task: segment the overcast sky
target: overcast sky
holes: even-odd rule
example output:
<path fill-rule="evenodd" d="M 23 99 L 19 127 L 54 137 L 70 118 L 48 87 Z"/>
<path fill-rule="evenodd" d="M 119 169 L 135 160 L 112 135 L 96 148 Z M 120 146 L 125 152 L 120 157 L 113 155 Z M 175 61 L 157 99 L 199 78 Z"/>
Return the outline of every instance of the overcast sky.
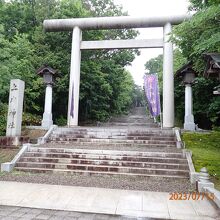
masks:
<path fill-rule="evenodd" d="M 128 11 L 128 14 L 132 16 L 139 16 L 166 15 L 175 14 L 173 15 L 183 14 L 187 13 L 188 0 L 114 0 L 115 4 L 123 6 L 124 11 Z M 145 71 L 144 66 L 146 61 L 163 53 L 163 49 L 156 48 L 158 49 L 141 49 L 141 55 L 136 57 L 131 66 L 128 67 L 128 70 L 131 72 L 136 84 L 143 86 L 143 75 Z M 163 28 L 146 28 L 144 29 L 138 29 L 141 34 L 137 37 L 140 39 L 144 39 L 163 38 Z"/>

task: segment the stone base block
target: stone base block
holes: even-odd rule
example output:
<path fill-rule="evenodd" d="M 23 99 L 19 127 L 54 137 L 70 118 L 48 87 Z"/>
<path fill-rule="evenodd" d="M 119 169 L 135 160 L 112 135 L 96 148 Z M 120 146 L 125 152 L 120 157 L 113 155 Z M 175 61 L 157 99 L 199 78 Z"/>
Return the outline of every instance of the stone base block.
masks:
<path fill-rule="evenodd" d="M 53 125 L 52 114 L 46 113 L 44 113 L 43 116 L 42 124 L 42 128 L 44 128 L 48 129 L 52 126 L 50 125 Z"/>
<path fill-rule="evenodd" d="M 215 204 L 219 207 L 217 208 L 220 208 L 220 191 L 217 190 L 213 188 L 207 187 L 205 187 L 205 191 L 209 193 L 213 193 L 214 195 L 214 200 Z"/>
<path fill-rule="evenodd" d="M 187 122 L 185 123 L 184 124 L 184 129 L 187 130 L 191 131 L 195 131 L 195 126 L 196 128 L 195 123 L 191 123 Z"/>
<path fill-rule="evenodd" d="M 11 162 L 5 162 L 7 163 L 2 163 L 1 166 L 1 172 L 10 172 L 13 168 L 15 164 Z"/>
<path fill-rule="evenodd" d="M 197 190 L 200 192 L 205 192 L 205 188 L 207 187 L 215 189 L 214 188 L 214 183 L 210 182 L 205 182 L 197 181 Z"/>

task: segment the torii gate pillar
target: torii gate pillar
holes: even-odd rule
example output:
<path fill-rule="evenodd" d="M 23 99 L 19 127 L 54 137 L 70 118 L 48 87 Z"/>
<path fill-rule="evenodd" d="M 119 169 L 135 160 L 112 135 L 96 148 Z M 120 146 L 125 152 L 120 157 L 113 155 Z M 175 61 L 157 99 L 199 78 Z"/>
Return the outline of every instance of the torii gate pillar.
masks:
<path fill-rule="evenodd" d="M 82 33 L 81 29 L 77 26 L 76 25 L 73 29 L 72 40 L 71 59 L 70 73 L 69 88 L 68 110 L 67 126 L 77 126 L 78 124 L 78 120 L 79 100 L 80 78 L 81 53 L 80 46 L 81 45 Z"/>
<path fill-rule="evenodd" d="M 163 127 L 165 128 L 169 128 L 174 127 L 174 84 L 173 65 L 173 46 L 171 42 L 169 40 L 169 35 L 172 31 L 172 27 L 170 23 L 166 23 L 164 27 L 164 42 L 163 63 Z"/>

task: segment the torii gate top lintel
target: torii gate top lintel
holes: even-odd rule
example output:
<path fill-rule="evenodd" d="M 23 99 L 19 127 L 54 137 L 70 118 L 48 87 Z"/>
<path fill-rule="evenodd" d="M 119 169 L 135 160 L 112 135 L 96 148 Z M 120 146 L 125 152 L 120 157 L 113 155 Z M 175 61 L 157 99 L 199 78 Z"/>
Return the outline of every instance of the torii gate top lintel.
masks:
<path fill-rule="evenodd" d="M 188 19 L 192 16 L 188 15 L 184 14 L 185 15 L 179 15 L 161 16 L 135 17 L 129 16 L 107 17 L 102 17 L 82 18 L 60 19 L 56 19 L 44 20 L 43 26 L 45 31 L 53 32 L 60 31 L 72 31 L 74 27 L 78 27 L 83 30 L 107 29 L 114 29 L 133 28 L 137 28 L 158 27 L 162 27 L 167 23 L 173 24 L 177 24 L 181 23 L 184 19 Z"/>
<path fill-rule="evenodd" d="M 164 56 L 163 61 L 163 128 L 170 128 L 174 126 L 174 88 L 173 65 L 173 51 L 172 42 L 169 41 L 169 35 L 172 30 L 172 25 L 178 24 L 185 20 L 190 18 L 192 16 L 184 14 L 186 15 L 171 16 L 160 16 L 160 15 L 144 17 L 132 17 L 128 16 L 114 17 L 101 17 L 83 18 L 59 19 L 45 20 L 43 24 L 45 31 L 55 32 L 58 31 L 72 31 L 72 38 L 71 61 L 69 87 L 68 117 L 68 126 L 78 126 L 78 120 L 79 98 L 80 76 L 81 49 L 98 49 L 131 48 L 163 48 L 163 52 Z M 118 29 L 141 28 L 148 28 L 151 27 L 163 27 L 163 39 L 141 40 L 126 40 L 90 41 L 82 41 L 82 31 L 85 30 L 108 29 Z"/>

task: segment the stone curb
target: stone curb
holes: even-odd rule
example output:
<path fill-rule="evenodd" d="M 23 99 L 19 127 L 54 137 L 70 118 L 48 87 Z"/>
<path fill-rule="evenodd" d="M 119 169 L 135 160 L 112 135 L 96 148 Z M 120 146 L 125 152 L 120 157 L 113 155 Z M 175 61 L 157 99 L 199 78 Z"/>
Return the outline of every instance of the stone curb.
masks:
<path fill-rule="evenodd" d="M 57 129 L 58 126 L 56 125 L 52 125 L 45 135 L 42 137 L 38 138 L 37 146 L 38 145 L 45 144 L 47 141 L 49 137 L 55 129 Z"/>
<path fill-rule="evenodd" d="M 214 195 L 214 199 L 213 201 L 217 206 L 219 209 L 220 207 L 220 191 L 219 191 L 214 188 L 210 187 L 205 187 L 202 189 L 206 192 L 215 194 Z"/>
<path fill-rule="evenodd" d="M 196 172 L 194 166 L 193 162 L 192 161 L 192 151 L 184 149 L 183 152 L 185 153 L 186 159 L 187 159 L 190 171 L 190 181 L 192 184 L 196 183 L 197 179 L 198 181 L 198 177 L 199 173 Z"/>
<path fill-rule="evenodd" d="M 186 157 L 188 164 L 190 172 L 190 182 L 193 184 L 195 184 L 198 179 L 198 175 L 200 174 L 196 172 L 194 166 L 193 162 L 192 161 L 192 151 L 185 149 L 183 149 L 183 152 Z M 185 148 L 184 145 L 184 143 L 181 138 L 180 131 L 181 131 L 180 128 L 174 128 L 175 133 L 177 141 L 177 145 L 176 143 L 177 148 Z"/>

